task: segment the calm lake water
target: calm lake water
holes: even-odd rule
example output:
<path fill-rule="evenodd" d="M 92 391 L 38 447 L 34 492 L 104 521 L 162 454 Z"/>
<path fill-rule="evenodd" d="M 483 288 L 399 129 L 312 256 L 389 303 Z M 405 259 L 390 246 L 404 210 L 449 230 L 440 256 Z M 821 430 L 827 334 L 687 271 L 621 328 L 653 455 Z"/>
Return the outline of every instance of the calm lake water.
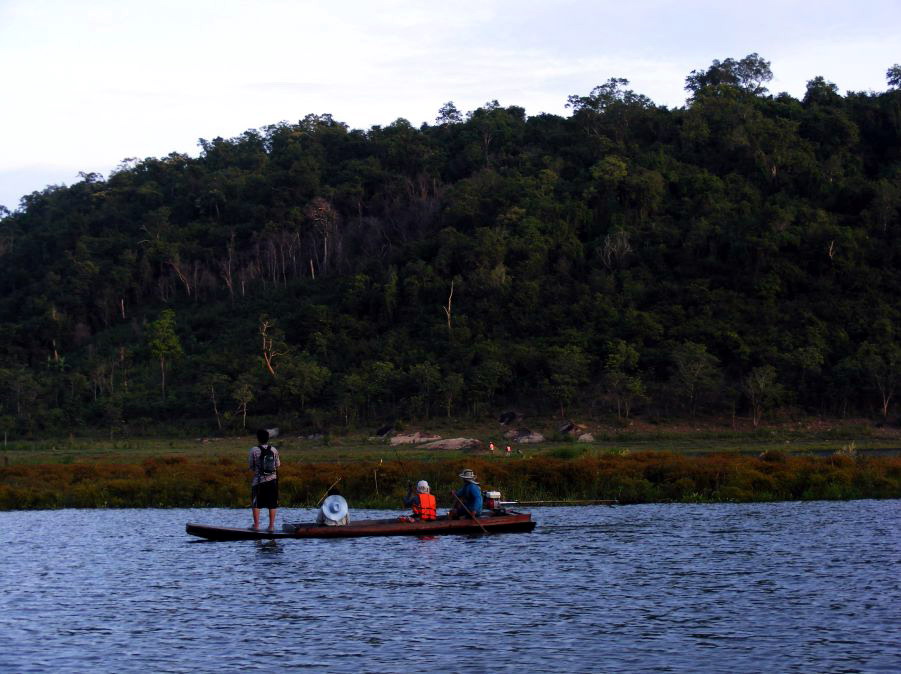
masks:
<path fill-rule="evenodd" d="M 0 672 L 205 672 L 298 670 L 342 672 L 436 671 L 509 672 L 707 671 L 718 672 L 896 672 L 901 670 L 901 500 L 738 505 L 663 505 L 532 509 L 539 526 L 532 534 L 209 543 L 184 534 L 187 520 L 240 527 L 249 522 L 249 511 L 222 509 L 172 510 L 78 510 L 1 513 Z M 288 519 L 312 519 L 312 511 L 289 510 Z M 352 516 L 386 516 L 384 511 L 352 511 Z"/>

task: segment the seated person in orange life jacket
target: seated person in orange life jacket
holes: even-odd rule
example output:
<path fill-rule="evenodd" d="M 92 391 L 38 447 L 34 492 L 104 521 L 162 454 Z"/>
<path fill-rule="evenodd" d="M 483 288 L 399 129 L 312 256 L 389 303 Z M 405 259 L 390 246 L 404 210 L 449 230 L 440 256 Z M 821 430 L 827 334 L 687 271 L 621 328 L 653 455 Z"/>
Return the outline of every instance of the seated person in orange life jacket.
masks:
<path fill-rule="evenodd" d="M 416 486 L 417 493 L 414 495 L 412 484 L 409 486 L 407 495 L 403 500 L 404 505 L 412 508 L 414 517 L 423 520 L 435 520 L 437 516 L 437 505 L 435 496 L 430 493 L 430 488 L 428 482 L 424 480 L 420 480 Z"/>

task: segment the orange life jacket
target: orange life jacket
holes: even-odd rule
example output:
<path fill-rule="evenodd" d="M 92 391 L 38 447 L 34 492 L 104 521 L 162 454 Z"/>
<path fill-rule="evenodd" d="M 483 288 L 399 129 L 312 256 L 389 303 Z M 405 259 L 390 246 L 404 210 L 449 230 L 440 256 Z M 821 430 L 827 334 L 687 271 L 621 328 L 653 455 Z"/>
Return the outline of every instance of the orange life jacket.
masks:
<path fill-rule="evenodd" d="M 429 493 L 420 493 L 418 496 L 418 501 L 414 501 L 412 505 L 413 514 L 423 520 L 435 520 L 437 515 L 436 507 L 437 507 L 435 496 Z"/>

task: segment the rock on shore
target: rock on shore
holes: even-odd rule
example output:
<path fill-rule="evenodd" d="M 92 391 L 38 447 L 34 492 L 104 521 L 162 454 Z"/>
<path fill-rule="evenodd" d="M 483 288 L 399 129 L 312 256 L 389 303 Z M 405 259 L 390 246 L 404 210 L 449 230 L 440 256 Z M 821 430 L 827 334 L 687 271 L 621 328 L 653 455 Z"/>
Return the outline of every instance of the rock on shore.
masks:
<path fill-rule="evenodd" d="M 441 436 L 427 433 L 415 432 L 416 433 L 397 434 L 391 437 L 389 441 L 390 445 L 418 444 L 440 440 L 441 440 Z"/>
<path fill-rule="evenodd" d="M 511 430 L 503 434 L 505 438 L 515 443 L 526 444 L 540 443 L 545 441 L 545 437 L 541 434 L 525 428 L 520 428 L 518 429 Z"/>
<path fill-rule="evenodd" d="M 471 438 L 452 438 L 450 439 L 443 439 L 423 444 L 422 447 L 428 449 L 450 450 L 473 449 L 482 449 L 482 443 L 480 440 Z"/>

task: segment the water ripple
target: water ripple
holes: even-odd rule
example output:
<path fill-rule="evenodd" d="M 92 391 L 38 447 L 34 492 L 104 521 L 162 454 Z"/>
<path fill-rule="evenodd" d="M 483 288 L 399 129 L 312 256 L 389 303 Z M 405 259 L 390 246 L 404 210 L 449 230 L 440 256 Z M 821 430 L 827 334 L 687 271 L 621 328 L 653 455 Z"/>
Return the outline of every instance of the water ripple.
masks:
<path fill-rule="evenodd" d="M 232 525 L 246 521 L 247 512 L 228 509 L 16 512 L 0 513 L 0 544 L 5 553 L 0 598 L 0 672 L 193 672 L 270 671 L 275 668 L 340 672 L 386 672 L 425 666 L 434 671 L 550 672 L 643 671 L 898 671 L 901 660 L 899 643 L 901 543 L 897 534 L 901 501 L 860 501 L 843 503 L 790 503 L 739 505 L 658 505 L 619 507 L 537 508 L 532 513 L 540 525 L 532 534 L 216 543 L 202 543 L 183 533 L 186 520 Z M 312 519 L 312 511 L 291 511 L 289 519 Z M 354 512 L 355 517 L 384 516 L 383 512 Z"/>

